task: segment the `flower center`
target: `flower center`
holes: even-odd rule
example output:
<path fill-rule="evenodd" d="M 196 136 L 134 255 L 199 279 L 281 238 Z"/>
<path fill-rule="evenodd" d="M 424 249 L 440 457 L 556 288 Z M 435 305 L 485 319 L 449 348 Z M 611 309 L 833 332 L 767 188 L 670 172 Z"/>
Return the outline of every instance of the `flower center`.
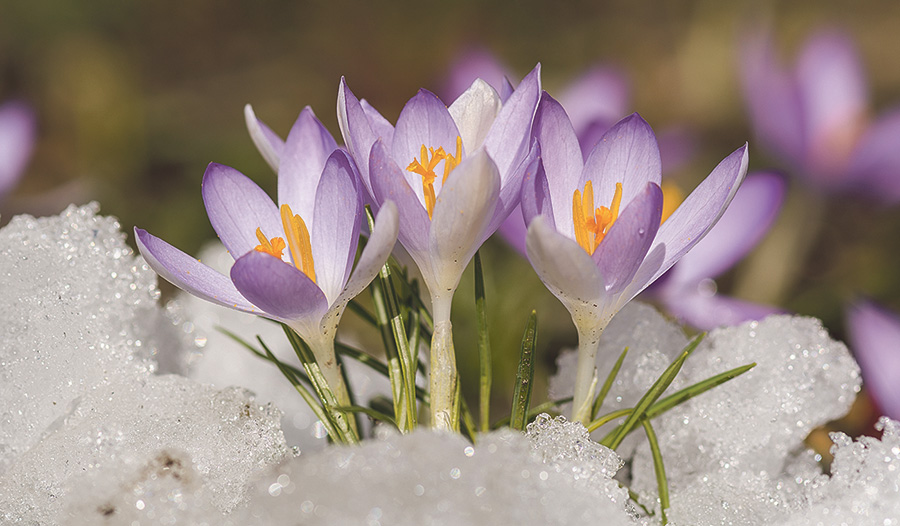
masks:
<path fill-rule="evenodd" d="M 573 219 L 576 241 L 589 255 L 593 254 L 606 235 L 618 216 L 622 195 L 622 184 L 617 182 L 614 196 L 609 208 L 602 206 L 594 209 L 594 200 L 592 183 L 589 179 L 584 186 L 584 193 L 576 190 L 573 196 Z"/>
<path fill-rule="evenodd" d="M 432 216 L 436 200 L 436 195 L 434 189 L 434 182 L 437 176 L 434 170 L 440 162 L 444 161 L 442 183 L 446 182 L 449 173 L 461 162 L 462 146 L 461 137 L 457 135 L 456 144 L 456 155 L 448 154 L 441 146 L 436 150 L 432 147 L 421 146 L 420 155 L 421 160 L 416 158 L 408 165 L 407 170 L 421 175 L 426 208 L 430 220 Z"/>
<path fill-rule="evenodd" d="M 296 268 L 304 273 L 315 283 L 316 281 L 314 264 L 309 233 L 305 223 L 299 215 L 294 215 L 288 204 L 283 204 L 280 209 L 283 228 L 290 251 L 292 260 Z M 260 227 L 256 229 L 256 235 L 261 244 L 254 249 L 281 259 L 283 251 L 286 247 L 284 239 L 280 237 L 274 237 L 269 240 L 262 231 Z"/>

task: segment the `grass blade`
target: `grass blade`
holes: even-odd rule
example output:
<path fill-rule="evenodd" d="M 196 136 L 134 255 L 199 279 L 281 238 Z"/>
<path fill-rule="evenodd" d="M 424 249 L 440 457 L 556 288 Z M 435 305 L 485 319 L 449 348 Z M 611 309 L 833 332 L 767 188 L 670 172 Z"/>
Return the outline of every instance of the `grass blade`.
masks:
<path fill-rule="evenodd" d="M 480 256 L 480 252 L 476 252 L 474 259 L 476 313 L 478 337 L 478 348 L 480 363 L 480 379 L 479 402 L 480 431 L 487 432 L 490 428 L 490 410 L 492 379 L 492 359 L 487 320 L 483 273 L 483 269 Z"/>
<path fill-rule="evenodd" d="M 384 413 L 368 407 L 354 405 L 352 406 L 338 406 L 333 409 L 347 413 L 362 414 L 369 416 L 375 420 L 388 423 L 399 430 L 396 421 L 388 415 Z"/>
<path fill-rule="evenodd" d="M 524 333 L 523 337 L 515 387 L 513 397 L 513 404 L 510 422 L 510 428 L 524 431 L 527 423 L 535 366 L 533 356 L 537 338 L 536 311 L 532 311 Z"/>
<path fill-rule="evenodd" d="M 527 416 L 527 421 L 531 421 L 539 414 L 547 412 L 556 407 L 572 401 L 573 397 L 572 396 L 560 399 L 548 401 L 538 405 L 530 409 Z M 508 416 L 500 420 L 493 425 L 491 429 L 497 429 L 508 425 L 510 421 L 510 417 Z"/>
<path fill-rule="evenodd" d="M 756 366 L 756 363 L 751 363 L 719 374 L 692 385 L 660 400 L 651 406 L 646 413 L 646 417 L 652 419 L 684 402 L 747 372 Z"/>
<path fill-rule="evenodd" d="M 642 418 L 641 423 L 647 436 L 653 460 L 655 474 L 657 479 L 659 498 L 661 513 L 661 524 L 665 526 L 667 523 L 666 511 L 670 506 L 668 487 L 664 465 L 656 434 L 652 427 L 648 418 Z"/>
<path fill-rule="evenodd" d="M 592 407 L 591 420 L 596 419 L 600 409 L 620 369 L 629 349 L 626 347 L 623 351 L 607 377 L 599 393 L 595 399 Z"/>

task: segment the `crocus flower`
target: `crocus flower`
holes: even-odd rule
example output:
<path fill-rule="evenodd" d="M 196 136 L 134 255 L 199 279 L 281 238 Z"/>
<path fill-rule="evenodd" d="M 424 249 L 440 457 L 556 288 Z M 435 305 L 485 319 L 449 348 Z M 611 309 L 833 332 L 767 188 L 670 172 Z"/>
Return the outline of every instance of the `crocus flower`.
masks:
<path fill-rule="evenodd" d="M 793 68 L 787 68 L 777 59 L 772 40 L 763 31 L 751 35 L 744 44 L 742 52 L 742 80 L 751 122 L 760 143 L 812 186 L 828 191 L 841 192 L 848 190 L 863 192 L 887 202 L 900 201 L 900 140 L 900 108 L 895 108 L 876 120 L 870 122 L 866 82 L 862 65 L 850 38 L 834 30 L 825 30 L 816 34 L 805 44 Z"/>
<path fill-rule="evenodd" d="M 539 107 L 534 126 L 540 149 L 540 158 L 522 186 L 522 211 L 528 227 L 527 254 L 540 279 L 570 312 L 579 335 L 579 352 L 572 418 L 584 422 L 588 418 L 595 378 L 594 364 L 600 336 L 611 319 L 621 307 L 665 272 L 705 235 L 722 214 L 746 173 L 747 162 L 746 145 L 737 150 L 719 164 L 712 172 L 660 226 L 663 204 L 660 155 L 654 135 L 648 124 L 636 114 L 627 117 L 608 130 L 584 161 L 573 126 L 561 105 L 545 93 Z"/>
<path fill-rule="evenodd" d="M 11 191 L 23 174 L 34 147 L 36 129 L 34 112 L 25 104 L 20 102 L 8 102 L 0 105 L 0 200 Z"/>
<path fill-rule="evenodd" d="M 389 200 L 396 202 L 399 213 L 399 240 L 417 264 L 431 296 L 434 324 L 431 354 L 431 397 L 432 425 L 444 428 L 457 428 L 456 368 L 450 321 L 451 301 L 463 271 L 476 251 L 517 205 L 527 156 L 531 150 L 531 126 L 540 93 L 539 66 L 535 68 L 505 101 L 486 83 L 478 79 L 448 107 L 434 94 L 422 89 L 407 103 L 394 127 L 365 101 L 358 100 L 342 79 L 338 101 L 338 120 L 348 149 L 355 159 L 376 207 Z"/>
<path fill-rule="evenodd" d="M 900 348 L 900 317 L 869 301 L 860 301 L 847 310 L 847 318 L 850 343 L 861 368 L 865 384 L 872 397 L 885 415 L 893 419 L 900 419 Z"/>
<path fill-rule="evenodd" d="M 661 301 L 667 309 L 682 321 L 703 330 L 710 330 L 720 326 L 735 325 L 748 320 L 757 320 L 782 311 L 773 307 L 740 300 L 717 294 L 714 279 L 737 263 L 759 243 L 771 227 L 780 210 L 786 190 L 785 180 L 777 174 L 760 172 L 748 175 L 721 218 L 704 238 L 700 241 L 645 293 L 650 293 Z"/>
<path fill-rule="evenodd" d="M 147 263 L 164 278 L 185 291 L 214 303 L 285 323 L 298 333 L 312 349 L 324 377 L 342 405 L 349 404 L 349 397 L 334 355 L 334 338 L 338 323 L 348 302 L 370 283 L 387 259 L 396 241 L 398 226 L 397 208 L 390 202 L 383 203 L 377 215 L 374 229 L 352 273 L 363 216 L 363 190 L 359 184 L 356 166 L 346 152 L 337 148 L 335 141 L 307 106 L 300 115 L 285 141 L 272 134 L 272 142 L 278 145 L 278 205 L 254 182 L 233 168 L 213 163 L 206 169 L 202 184 L 202 196 L 212 226 L 235 261 L 227 277 L 142 229 L 135 229 L 136 242 Z"/>

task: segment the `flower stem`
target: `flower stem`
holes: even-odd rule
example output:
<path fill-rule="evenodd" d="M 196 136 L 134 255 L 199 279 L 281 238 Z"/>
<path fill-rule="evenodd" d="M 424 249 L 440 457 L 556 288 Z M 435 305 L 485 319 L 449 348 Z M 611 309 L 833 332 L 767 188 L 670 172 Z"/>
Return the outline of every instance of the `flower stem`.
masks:
<path fill-rule="evenodd" d="M 333 338 L 327 337 L 319 339 L 311 339 L 307 342 L 315 357 L 320 369 L 321 373 L 329 387 L 333 393 L 338 406 L 344 407 L 348 407 L 353 405 L 346 382 L 345 381 L 335 354 L 335 347 Z M 348 417 L 348 424 L 354 432 L 357 432 L 355 419 Z"/>
<path fill-rule="evenodd" d="M 452 293 L 445 296 L 432 296 L 434 327 L 431 344 L 430 371 L 430 394 L 431 424 L 434 429 L 459 431 L 459 400 L 458 377 L 452 334 L 452 325 L 450 321 L 450 305 L 452 298 Z"/>
<path fill-rule="evenodd" d="M 572 415 L 572 420 L 583 424 L 587 426 L 591 419 L 593 396 L 598 382 L 596 368 L 596 357 L 599 347 L 599 340 L 604 328 L 592 327 L 583 329 L 578 326 L 579 341 L 575 387 L 573 398 Z"/>

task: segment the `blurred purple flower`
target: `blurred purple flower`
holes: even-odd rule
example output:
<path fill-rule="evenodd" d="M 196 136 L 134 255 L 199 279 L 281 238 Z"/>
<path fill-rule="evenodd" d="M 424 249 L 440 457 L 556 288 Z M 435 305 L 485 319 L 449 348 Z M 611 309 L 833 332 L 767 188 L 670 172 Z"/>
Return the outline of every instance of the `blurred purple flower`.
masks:
<path fill-rule="evenodd" d="M 337 148 L 335 141 L 307 106 L 301 113 L 285 141 L 271 133 L 271 144 L 278 152 L 278 206 L 251 180 L 233 168 L 211 163 L 203 176 L 202 195 L 211 224 L 230 254 L 236 259 L 229 278 L 142 229 L 135 228 L 136 242 L 146 261 L 161 276 L 183 290 L 214 303 L 279 321 L 291 326 L 311 347 L 326 379 L 341 401 L 346 392 L 334 354 L 334 337 L 338 323 L 348 302 L 370 283 L 387 259 L 396 240 L 399 216 L 393 202 L 384 202 L 378 214 L 374 229 L 352 273 L 363 214 L 363 191 L 360 187 L 356 167 L 347 153 Z M 265 149 L 261 148 L 266 159 L 272 161 Z"/>
<path fill-rule="evenodd" d="M 0 200 L 12 190 L 24 173 L 26 165 L 33 151 L 36 133 L 36 120 L 32 109 L 22 102 L 14 101 L 0 105 Z"/>
<path fill-rule="evenodd" d="M 875 402 L 883 411 L 885 415 L 893 419 L 900 419 L 900 348 L 900 317 L 870 301 L 860 301 L 847 310 L 847 320 L 850 343 L 861 368 L 865 385 Z"/>
<path fill-rule="evenodd" d="M 773 173 L 754 173 L 747 176 L 725 212 L 709 233 L 686 254 L 647 291 L 660 300 L 668 310 L 682 321 L 702 330 L 710 330 L 720 326 L 735 325 L 748 320 L 757 320 L 782 311 L 773 307 L 739 300 L 717 294 L 714 279 L 737 263 L 759 243 L 773 224 L 783 203 L 786 185 L 782 177 Z"/>
<path fill-rule="evenodd" d="M 541 156 L 531 165 L 522 190 L 522 212 L 529 226 L 527 236 L 527 255 L 540 278 L 548 288 L 569 310 L 579 334 L 579 355 L 572 417 L 583 422 L 589 415 L 595 358 L 601 333 L 618 310 L 672 266 L 707 233 L 723 213 L 746 173 L 747 161 L 746 144 L 724 159 L 667 220 L 660 226 L 664 198 L 660 189 L 661 165 L 657 143 L 649 125 L 635 113 L 627 117 L 608 130 L 584 161 L 574 127 L 560 104 L 544 92 L 535 121 L 535 129 Z"/>
<path fill-rule="evenodd" d="M 801 51 L 793 68 L 785 68 L 776 55 L 772 38 L 762 30 L 747 37 L 742 49 L 742 80 L 751 122 L 760 143 L 811 185 L 832 192 L 851 190 L 864 193 L 886 202 L 900 201 L 900 108 L 895 108 L 873 122 L 869 120 L 869 104 L 863 68 L 850 37 L 834 30 L 823 30 L 811 37 Z"/>

